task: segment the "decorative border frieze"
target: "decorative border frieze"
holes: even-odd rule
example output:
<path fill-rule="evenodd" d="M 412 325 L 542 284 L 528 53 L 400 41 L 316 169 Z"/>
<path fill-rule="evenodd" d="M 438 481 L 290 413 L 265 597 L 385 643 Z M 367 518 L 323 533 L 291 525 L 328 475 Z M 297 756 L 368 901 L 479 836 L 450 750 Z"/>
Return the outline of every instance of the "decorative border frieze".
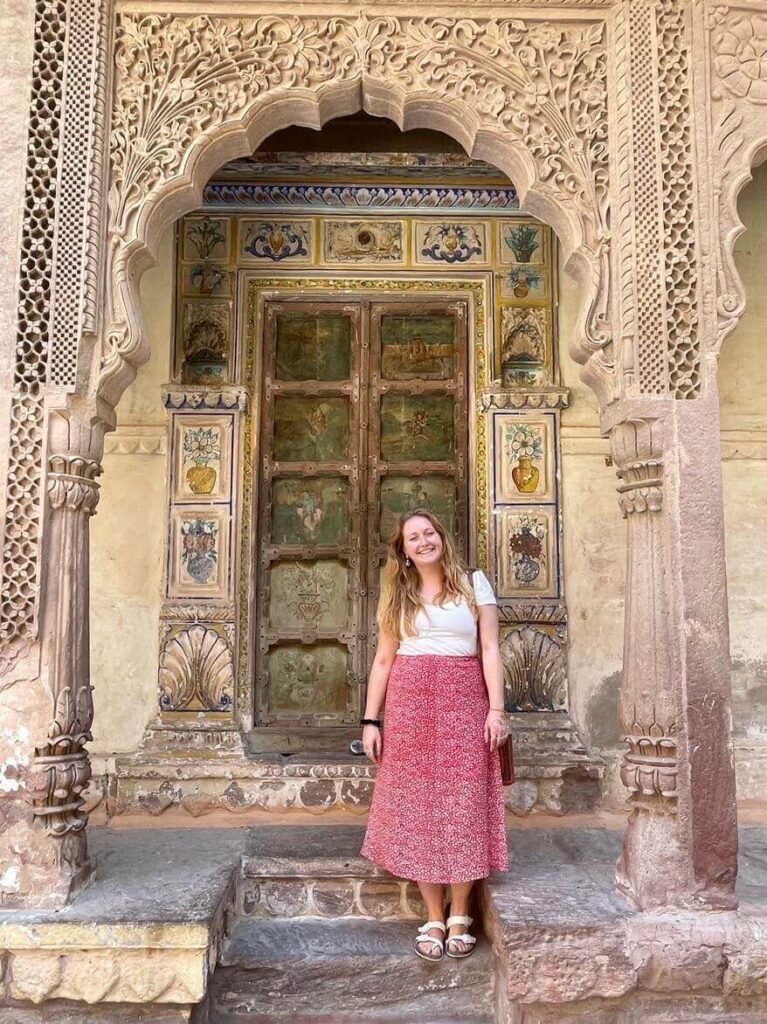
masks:
<path fill-rule="evenodd" d="M 500 211 L 508 212 L 518 209 L 518 195 L 514 186 L 478 187 L 443 186 L 439 187 L 399 185 L 319 184 L 271 184 L 213 181 L 206 186 L 203 195 L 203 206 L 214 210 L 223 209 L 233 213 L 235 209 L 250 210 L 291 211 L 297 209 L 326 209 L 336 212 L 347 209 L 351 212 L 363 209 L 377 209 L 400 213 L 413 211 L 436 210 L 443 214 L 447 210 L 485 215 L 489 212 Z"/>
<path fill-rule="evenodd" d="M 167 409 L 176 411 L 187 410 L 220 410 L 246 412 L 248 404 L 248 393 L 245 388 L 236 386 L 208 389 L 168 386 L 163 393 L 163 403 Z"/>
<path fill-rule="evenodd" d="M 567 408 L 569 404 L 569 390 L 564 388 L 551 388 L 551 389 L 531 391 L 520 389 L 507 389 L 495 392 L 484 391 L 478 398 L 480 407 L 483 412 L 494 410 L 508 410 L 535 409 L 550 410 Z"/>
<path fill-rule="evenodd" d="M 533 602 L 505 601 L 501 599 L 498 603 L 498 610 L 502 621 L 515 624 L 530 623 L 540 625 L 567 626 L 567 613 L 565 605 L 560 602 Z"/>

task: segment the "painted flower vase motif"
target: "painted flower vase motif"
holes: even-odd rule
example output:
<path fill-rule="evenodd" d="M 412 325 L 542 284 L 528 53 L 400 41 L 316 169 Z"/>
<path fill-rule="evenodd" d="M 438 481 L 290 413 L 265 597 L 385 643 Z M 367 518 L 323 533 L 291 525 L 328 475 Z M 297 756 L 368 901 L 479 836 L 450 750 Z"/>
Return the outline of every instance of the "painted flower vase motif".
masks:
<path fill-rule="evenodd" d="M 529 293 L 529 289 L 527 277 L 524 271 L 519 271 L 517 275 L 517 282 L 513 290 L 514 296 L 518 298 L 525 298 Z"/>
<path fill-rule="evenodd" d="M 514 484 L 519 492 L 525 494 L 531 494 L 536 492 L 540 479 L 540 468 L 535 464 L 544 458 L 544 441 L 540 427 L 519 422 L 508 435 L 506 456 L 512 461 L 516 460 L 516 464 L 512 469 L 511 474 Z"/>
<path fill-rule="evenodd" d="M 511 250 L 516 261 L 520 263 L 530 263 L 536 250 L 540 248 L 538 227 L 531 225 L 519 225 L 509 230 L 504 239 L 506 244 Z"/>
<path fill-rule="evenodd" d="M 215 468 L 204 463 L 195 463 L 186 471 L 186 479 L 190 490 L 195 494 L 205 495 L 213 492 L 217 479 L 217 472 Z"/>
<path fill-rule="evenodd" d="M 216 570 L 218 558 L 218 524 L 212 520 L 197 519 L 184 522 L 182 526 L 182 560 L 191 579 L 196 583 L 202 585 L 207 584 Z"/>
<path fill-rule="evenodd" d="M 510 544 L 514 566 L 514 577 L 522 585 L 528 585 L 534 582 L 541 572 L 541 557 L 543 553 L 542 537 L 538 535 L 541 531 L 535 528 L 537 524 L 523 523 L 519 531 L 512 536 Z"/>
<path fill-rule="evenodd" d="M 540 470 L 535 466 L 531 457 L 521 457 L 518 463 L 512 470 L 511 474 L 515 485 L 520 493 L 534 493 L 537 489 L 540 477 Z"/>
<path fill-rule="evenodd" d="M 186 464 L 191 463 L 186 470 L 185 477 L 191 493 L 203 495 L 212 493 L 217 482 L 218 470 L 210 462 L 217 462 L 221 456 L 221 444 L 219 430 L 214 427 L 201 427 L 187 430 L 184 436 L 183 447 Z"/>

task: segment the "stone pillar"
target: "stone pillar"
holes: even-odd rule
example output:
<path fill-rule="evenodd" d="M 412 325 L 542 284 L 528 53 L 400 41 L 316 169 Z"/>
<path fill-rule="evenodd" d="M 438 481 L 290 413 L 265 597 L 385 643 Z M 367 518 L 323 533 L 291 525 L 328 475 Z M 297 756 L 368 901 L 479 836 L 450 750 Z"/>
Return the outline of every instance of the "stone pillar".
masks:
<path fill-rule="evenodd" d="M 649 399 L 617 403 L 604 415 L 620 483 L 617 491 L 628 529 L 628 560 L 621 723 L 627 747 L 621 774 L 630 794 L 632 808 L 617 872 L 617 886 L 638 908 L 733 908 L 736 904 L 734 889 L 737 867 L 737 829 L 730 704 L 730 673 L 719 431 L 718 397 L 714 386 L 695 400 Z"/>
<path fill-rule="evenodd" d="M 76 400 L 71 400 L 68 408 L 51 411 L 48 421 L 47 493 L 39 616 L 39 669 L 23 679 L 16 675 L 2 716 L 7 738 L 8 722 L 15 723 L 15 757 L 14 792 L 3 808 L 4 834 L 0 850 L 2 906 L 55 907 L 64 904 L 72 893 L 86 882 L 91 870 L 87 847 L 83 792 L 92 774 L 86 747 L 93 716 L 89 659 L 89 521 L 95 510 L 106 417 L 96 414 L 92 407 L 76 408 Z"/>

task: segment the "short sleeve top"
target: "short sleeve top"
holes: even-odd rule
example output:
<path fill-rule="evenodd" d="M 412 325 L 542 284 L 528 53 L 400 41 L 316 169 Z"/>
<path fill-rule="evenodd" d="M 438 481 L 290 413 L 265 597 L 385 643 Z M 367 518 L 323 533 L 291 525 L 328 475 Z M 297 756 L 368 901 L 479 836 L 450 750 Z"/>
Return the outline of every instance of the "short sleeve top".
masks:
<path fill-rule="evenodd" d="M 403 636 L 396 653 L 405 656 L 430 655 L 455 656 L 471 656 L 477 654 L 477 625 L 466 599 L 461 597 L 457 600 L 448 601 L 442 606 L 428 604 L 416 615 L 414 623 L 417 632 L 415 636 Z M 482 570 L 476 570 L 472 575 L 472 583 L 478 605 L 496 604 L 496 599 L 490 583 Z"/>

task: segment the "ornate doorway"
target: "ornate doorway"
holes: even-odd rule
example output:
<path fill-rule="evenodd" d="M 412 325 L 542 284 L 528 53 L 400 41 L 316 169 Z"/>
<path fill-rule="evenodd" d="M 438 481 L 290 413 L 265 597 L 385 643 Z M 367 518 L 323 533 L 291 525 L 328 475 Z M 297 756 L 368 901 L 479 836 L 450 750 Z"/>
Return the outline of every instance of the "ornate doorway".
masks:
<path fill-rule="evenodd" d="M 329 301 L 280 300 L 267 303 L 263 323 L 263 384 L 261 403 L 256 593 L 258 650 L 255 659 L 256 727 L 281 731 L 349 728 L 359 717 L 364 686 L 375 646 L 375 614 L 379 574 L 389 537 L 402 510 L 426 505 L 442 518 L 465 552 L 467 539 L 467 311 L 465 302 L 445 299 L 406 301 L 395 295 L 384 299 L 340 298 Z"/>

